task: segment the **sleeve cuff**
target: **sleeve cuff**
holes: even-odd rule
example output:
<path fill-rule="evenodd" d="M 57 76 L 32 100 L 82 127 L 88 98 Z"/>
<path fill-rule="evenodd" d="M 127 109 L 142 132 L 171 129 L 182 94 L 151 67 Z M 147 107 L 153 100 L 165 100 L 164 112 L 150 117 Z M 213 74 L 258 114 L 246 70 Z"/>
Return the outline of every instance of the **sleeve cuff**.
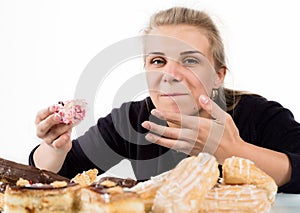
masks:
<path fill-rule="evenodd" d="M 300 155 L 298 154 L 287 152 L 284 153 L 289 157 L 289 158 L 291 165 L 292 172 L 291 174 L 291 178 L 289 182 L 278 188 L 278 192 L 291 193 L 300 193 Z"/>
<path fill-rule="evenodd" d="M 35 163 L 33 157 L 33 155 L 35 151 L 40 145 L 37 145 L 31 152 L 29 156 L 29 157 L 28 161 L 29 159 L 29 164 L 30 166 L 34 166 L 35 168 Z"/>

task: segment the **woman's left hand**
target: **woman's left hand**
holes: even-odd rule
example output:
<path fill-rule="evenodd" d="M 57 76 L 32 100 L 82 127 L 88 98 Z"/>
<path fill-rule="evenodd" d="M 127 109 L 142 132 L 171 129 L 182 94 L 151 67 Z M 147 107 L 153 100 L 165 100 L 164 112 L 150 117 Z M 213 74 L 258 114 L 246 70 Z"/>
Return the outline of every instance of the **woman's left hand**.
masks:
<path fill-rule="evenodd" d="M 201 95 L 199 99 L 199 103 L 203 110 L 210 116 L 204 117 L 183 115 L 179 113 L 164 111 L 163 112 L 156 109 L 152 110 L 151 113 L 160 119 L 166 120 L 169 125 L 168 127 L 159 125 L 149 121 L 142 122 L 142 126 L 151 132 L 146 135 L 146 139 L 151 142 L 191 155 L 197 155 L 201 152 L 207 152 L 214 155 L 220 164 L 228 157 L 238 154 L 239 147 L 243 144 L 243 140 L 239 137 L 239 132 L 231 116 L 220 108 L 217 104 L 205 95 Z"/>

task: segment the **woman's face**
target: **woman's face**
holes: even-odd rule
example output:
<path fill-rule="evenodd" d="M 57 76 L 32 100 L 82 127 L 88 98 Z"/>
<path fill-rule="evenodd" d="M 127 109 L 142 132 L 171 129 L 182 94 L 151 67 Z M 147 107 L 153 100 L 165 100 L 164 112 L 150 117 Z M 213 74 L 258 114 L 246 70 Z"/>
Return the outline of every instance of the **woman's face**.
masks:
<path fill-rule="evenodd" d="M 217 88 L 222 84 L 224 75 L 218 75 L 214 69 L 213 59 L 210 53 L 210 47 L 209 42 L 205 34 L 195 27 L 186 25 L 178 25 L 176 26 L 161 26 L 151 31 L 151 34 L 145 42 L 145 68 L 147 72 L 147 80 L 151 99 L 157 109 L 177 112 L 189 115 L 195 115 L 201 110 L 198 103 L 198 97 L 202 94 L 210 96 L 213 88 Z"/>

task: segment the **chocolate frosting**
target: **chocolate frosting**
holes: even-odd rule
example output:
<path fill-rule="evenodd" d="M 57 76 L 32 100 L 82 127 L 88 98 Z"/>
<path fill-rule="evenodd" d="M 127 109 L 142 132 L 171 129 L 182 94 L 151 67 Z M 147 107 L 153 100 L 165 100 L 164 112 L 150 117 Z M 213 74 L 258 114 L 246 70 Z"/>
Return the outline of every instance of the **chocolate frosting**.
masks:
<path fill-rule="evenodd" d="M 110 177 L 104 177 L 102 178 L 97 182 L 100 183 L 107 180 L 114 182 L 117 186 L 121 186 L 122 188 L 127 187 L 125 188 L 130 188 L 137 184 L 137 181 L 129 178 L 123 179 L 124 178 Z"/>
<path fill-rule="evenodd" d="M 4 183 L 0 182 L 0 193 L 4 193 L 7 185 L 7 183 Z"/>
<path fill-rule="evenodd" d="M 22 164 L 11 161 L 1 158 L 0 159 L 0 182 L 7 183 L 10 185 L 15 185 L 19 178 L 22 178 L 32 182 L 33 183 L 42 183 L 49 184 L 55 181 L 64 181 L 68 182 L 71 181 L 67 178 L 61 176 L 49 171 L 43 170 L 41 170 L 35 167 Z"/>
<path fill-rule="evenodd" d="M 96 192 L 101 194 L 105 194 L 108 193 L 108 189 L 111 187 L 107 187 L 103 185 L 100 184 L 104 181 L 108 181 L 107 180 L 115 183 L 117 187 L 118 186 L 119 186 L 123 188 L 130 188 L 137 184 L 137 181 L 134 180 L 129 178 L 126 179 L 114 177 L 103 177 L 97 182 L 93 183 L 89 188 Z"/>

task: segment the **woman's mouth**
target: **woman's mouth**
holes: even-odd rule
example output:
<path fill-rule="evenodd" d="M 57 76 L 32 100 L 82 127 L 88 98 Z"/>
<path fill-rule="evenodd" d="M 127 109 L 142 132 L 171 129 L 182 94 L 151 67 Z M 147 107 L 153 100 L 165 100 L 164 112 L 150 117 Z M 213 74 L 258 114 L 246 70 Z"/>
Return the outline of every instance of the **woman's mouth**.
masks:
<path fill-rule="evenodd" d="M 160 97 L 173 97 L 180 96 L 189 95 L 186 93 L 165 93 L 160 95 L 162 96 Z"/>

